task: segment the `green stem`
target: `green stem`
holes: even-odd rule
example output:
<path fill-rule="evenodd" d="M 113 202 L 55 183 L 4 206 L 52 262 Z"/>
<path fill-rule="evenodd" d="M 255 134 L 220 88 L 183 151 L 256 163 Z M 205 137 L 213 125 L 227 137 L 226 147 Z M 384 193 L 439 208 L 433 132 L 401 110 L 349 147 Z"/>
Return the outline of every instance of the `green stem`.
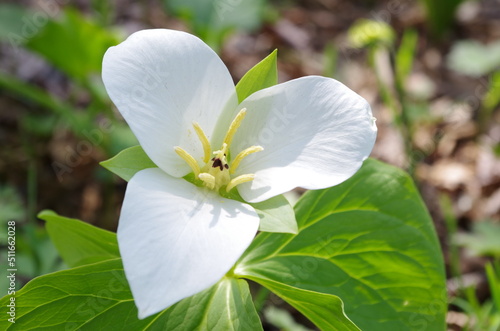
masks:
<path fill-rule="evenodd" d="M 97 114 L 97 113 L 101 112 L 105 114 L 111 118 L 115 118 L 114 117 L 111 110 L 111 104 L 106 96 L 102 94 L 98 87 L 88 78 L 81 80 L 80 85 L 89 92 L 92 98 L 92 102 L 93 106 L 88 108 L 90 112 L 92 120 Z"/>
<path fill-rule="evenodd" d="M 489 89 L 484 96 L 479 112 L 479 129 L 480 133 L 485 133 L 488 127 L 491 122 L 491 118 L 496 107 L 500 102 L 500 70 L 491 75 L 490 80 Z"/>
<path fill-rule="evenodd" d="M 37 171 L 35 154 L 32 143 L 31 143 L 28 135 L 23 129 L 22 134 L 23 147 L 28 158 L 27 179 L 26 185 L 27 187 L 27 222 L 23 228 L 23 233 L 29 243 L 31 243 L 30 248 L 30 252 L 34 262 L 35 268 L 35 274 L 38 275 L 41 273 L 41 261 L 37 251 L 34 248 L 38 246 L 37 244 L 38 240 L 36 235 L 37 221 L 36 214 L 37 192 Z"/>
<path fill-rule="evenodd" d="M 389 88 L 384 82 L 378 69 L 376 63 L 376 57 L 380 47 L 375 46 L 370 48 L 368 53 L 369 57 L 368 61 L 370 66 L 374 71 L 381 95 L 382 101 L 390 110 L 394 119 L 395 119 L 397 125 L 400 126 L 399 110 L 397 106 L 394 101 Z"/>
<path fill-rule="evenodd" d="M 500 267 L 495 267 L 493 263 L 489 262 L 488 262 L 485 267 L 491 294 L 493 304 L 495 305 L 497 311 L 500 312 L 500 274 L 497 275 L 498 272 L 500 272 Z"/>
<path fill-rule="evenodd" d="M 394 100 L 396 99 L 393 95 L 389 86 L 383 80 L 376 64 L 376 57 L 380 47 L 374 46 L 369 49 L 369 65 L 374 71 L 383 103 L 389 108 L 397 128 L 400 132 L 404 141 L 405 153 L 409 161 L 409 168 L 408 170 L 412 176 L 414 172 L 413 151 L 413 147 L 411 139 L 411 134 L 409 129 L 410 125 L 407 115 L 404 89 L 402 83 L 397 81 L 399 80 L 395 76 L 397 96 L 401 104 L 401 108 Z"/>
<path fill-rule="evenodd" d="M 414 155 L 414 149 L 412 141 L 413 133 L 411 122 L 408 116 L 409 110 L 408 103 L 404 86 L 404 82 L 401 76 L 396 74 L 394 77 L 396 94 L 401 106 L 399 114 L 399 128 L 404 140 L 406 154 L 408 158 L 408 171 L 411 176 L 414 177 L 415 171 L 415 166 L 418 160 L 415 160 Z"/>
<path fill-rule="evenodd" d="M 333 43 L 328 43 L 325 48 L 323 54 L 324 61 L 323 66 L 323 75 L 327 77 L 330 77 L 335 78 L 335 77 L 337 73 L 338 55 L 338 51 Z"/>
<path fill-rule="evenodd" d="M 458 280 L 460 289 L 463 289 L 463 283 L 461 275 L 460 264 L 460 260 L 459 247 L 455 243 L 454 238 L 457 233 L 457 222 L 456 218 L 453 213 L 452 204 L 449 197 L 445 194 L 441 194 L 439 198 L 440 205 L 442 209 L 447 230 L 447 240 L 449 248 L 450 260 L 451 275 Z"/>

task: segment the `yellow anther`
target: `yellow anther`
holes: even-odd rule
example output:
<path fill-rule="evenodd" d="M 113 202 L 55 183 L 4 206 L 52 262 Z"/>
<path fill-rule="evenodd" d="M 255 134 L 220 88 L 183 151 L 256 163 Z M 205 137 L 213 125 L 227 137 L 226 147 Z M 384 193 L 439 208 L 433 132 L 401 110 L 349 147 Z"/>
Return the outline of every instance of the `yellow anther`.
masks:
<path fill-rule="evenodd" d="M 237 177 L 232 179 L 229 183 L 226 188 L 226 192 L 228 192 L 236 186 L 241 184 L 247 182 L 254 180 L 255 176 L 254 174 L 244 174 L 246 175 L 241 175 Z"/>
<path fill-rule="evenodd" d="M 236 132 L 245 116 L 246 116 L 246 108 L 242 108 L 244 109 L 241 109 L 232 122 L 224 139 L 224 143 L 228 145 L 226 146 L 229 147 Z"/>
<path fill-rule="evenodd" d="M 196 178 L 200 173 L 200 168 L 196 160 L 186 151 L 177 145 L 174 149 L 177 154 L 191 167 Z"/>
<path fill-rule="evenodd" d="M 200 173 L 198 176 L 198 178 L 204 182 L 209 189 L 214 189 L 216 180 L 214 176 L 208 173 Z"/>
<path fill-rule="evenodd" d="M 236 170 L 242 159 L 249 155 L 253 153 L 259 152 L 263 150 L 263 147 L 259 146 L 252 146 L 240 152 L 232 162 L 231 165 L 230 169 L 230 173 L 233 174 Z"/>
<path fill-rule="evenodd" d="M 200 127 L 198 123 L 194 122 L 193 125 L 194 128 L 202 144 L 204 152 L 204 156 L 203 160 L 205 164 L 206 163 L 210 160 L 210 157 L 211 147 L 207 137 L 201 127 Z"/>

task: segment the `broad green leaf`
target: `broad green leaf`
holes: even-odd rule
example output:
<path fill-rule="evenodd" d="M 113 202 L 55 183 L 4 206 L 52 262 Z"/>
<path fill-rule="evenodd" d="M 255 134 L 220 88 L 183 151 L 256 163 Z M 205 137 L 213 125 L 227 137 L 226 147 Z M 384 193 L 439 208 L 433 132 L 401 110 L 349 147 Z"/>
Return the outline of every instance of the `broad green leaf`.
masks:
<path fill-rule="evenodd" d="M 46 222 L 46 228 L 49 235 L 64 261 L 69 267 L 79 266 L 120 257 L 117 241 L 115 233 L 93 226 L 80 220 L 63 217 L 58 215 L 52 211 L 46 210 L 39 213 L 38 217 Z"/>
<path fill-rule="evenodd" d="M 248 71 L 241 79 L 236 86 L 237 95 L 240 103 L 249 96 L 255 92 L 272 86 L 278 84 L 277 61 L 277 50 L 274 51 Z"/>
<path fill-rule="evenodd" d="M 288 233 L 296 234 L 298 232 L 297 225 L 293 208 L 288 201 L 283 195 L 280 195 L 259 203 L 249 203 L 256 211 L 260 218 L 259 231 L 269 232 Z"/>
<path fill-rule="evenodd" d="M 141 146 L 135 146 L 126 149 L 122 151 L 118 154 L 112 158 L 105 161 L 100 162 L 100 165 L 127 181 L 128 181 L 132 178 L 134 174 L 141 170 L 148 168 L 153 168 L 157 167 L 151 159 L 147 155 L 144 151 Z"/>
<path fill-rule="evenodd" d="M 295 206 L 299 230 L 298 235 L 260 233 L 235 268 L 235 274 L 242 277 L 248 277 L 256 281 L 273 281 L 306 290 L 335 295 L 343 299 L 347 316 L 362 330 L 444 330 L 444 318 L 447 304 L 443 260 L 432 222 L 415 186 L 409 176 L 401 170 L 374 160 L 367 160 L 358 173 L 344 183 L 332 188 L 307 192 Z"/>
<path fill-rule="evenodd" d="M 204 291 L 189 298 L 183 300 L 161 314 L 158 318 L 163 321 L 158 325 L 163 325 L 165 330 L 262 330 L 260 319 L 254 307 L 247 282 L 244 280 L 232 278 L 223 278 L 219 283 Z M 190 318 L 186 318 L 188 312 Z"/>
<path fill-rule="evenodd" d="M 129 331 L 148 330 L 262 330 L 258 316 L 253 306 L 246 281 L 232 278 L 224 278 L 212 287 L 189 298 L 183 300 L 162 312 L 142 320 L 137 319 L 137 311 L 123 271 L 121 259 L 114 259 L 45 275 L 34 279 L 16 293 L 16 324 L 8 322 L 9 314 L 0 314 L 0 330 L 7 330 L 119 330 Z M 10 300 L 10 295 L 0 299 L 0 303 L 4 308 Z"/>
<path fill-rule="evenodd" d="M 48 61 L 71 77 L 81 80 L 85 80 L 90 73 L 100 73 L 103 55 L 108 48 L 118 43 L 117 37 L 106 29 L 85 18 L 77 12 L 73 10 L 66 10 L 59 21 L 53 20 L 49 20 L 40 31 L 33 38 L 29 39 L 26 45 L 31 50 L 36 52 L 42 56 Z"/>
<path fill-rule="evenodd" d="M 334 295 L 306 290 L 290 286 L 283 283 L 256 277 L 248 276 L 248 278 L 257 282 L 270 290 L 291 305 L 317 325 L 321 330 L 342 331 L 357 331 L 361 330 L 344 314 L 342 300 L 338 297 Z"/>

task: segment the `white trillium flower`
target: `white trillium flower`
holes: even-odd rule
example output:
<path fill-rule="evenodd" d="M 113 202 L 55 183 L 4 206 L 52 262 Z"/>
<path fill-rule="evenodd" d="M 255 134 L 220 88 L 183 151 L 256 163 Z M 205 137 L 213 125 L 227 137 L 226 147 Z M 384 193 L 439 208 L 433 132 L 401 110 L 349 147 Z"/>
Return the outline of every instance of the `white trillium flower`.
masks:
<path fill-rule="evenodd" d="M 259 217 L 253 207 L 248 204 L 222 197 L 219 192 L 236 190 L 246 202 L 261 202 L 295 188 L 320 189 L 336 185 L 352 176 L 371 152 L 376 136 L 376 128 L 369 104 L 361 97 L 342 84 L 332 79 L 315 76 L 300 78 L 256 92 L 239 104 L 233 81 L 226 67 L 216 53 L 195 36 L 179 31 L 156 29 L 136 32 L 122 43 L 109 49 L 104 56 L 102 77 L 107 91 L 136 136 L 145 152 L 158 167 L 139 171 L 129 181 L 121 212 L 117 234 L 125 272 L 141 319 L 154 314 L 215 284 L 228 272 L 252 241 L 259 228 Z M 195 185 L 183 178 L 191 172 L 201 185 Z"/>

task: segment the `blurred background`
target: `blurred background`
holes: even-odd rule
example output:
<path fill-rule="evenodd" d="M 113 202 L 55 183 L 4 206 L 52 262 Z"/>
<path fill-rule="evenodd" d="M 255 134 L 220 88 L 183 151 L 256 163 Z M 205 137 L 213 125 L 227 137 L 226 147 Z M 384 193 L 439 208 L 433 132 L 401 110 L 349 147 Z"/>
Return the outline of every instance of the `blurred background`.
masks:
<path fill-rule="evenodd" d="M 450 303 L 447 319 L 449 330 L 500 330 L 500 58 L 500 0 L 421 0 L 357 1 L 337 0 L 217 0 L 71 1 L 65 0 L 1 1 L 0 7 L 0 163 L 0 244 L 4 254 L 7 221 L 17 221 L 17 258 L 19 287 L 36 276 L 65 268 L 36 215 L 42 209 L 51 209 L 64 216 L 77 218 L 103 228 L 115 230 L 126 184 L 97 164 L 138 143 L 106 95 L 100 76 L 102 57 L 107 48 L 120 42 L 135 31 L 154 27 L 184 30 L 196 34 L 218 52 L 237 82 L 247 70 L 277 48 L 279 76 L 281 82 L 307 75 L 323 75 L 338 79 L 369 101 L 377 118 L 379 134 L 372 156 L 407 170 L 416 182 L 433 218 L 446 262 Z M 306 330 L 314 328 L 291 308 L 273 302 L 272 297 L 260 310 L 267 330 Z"/>

